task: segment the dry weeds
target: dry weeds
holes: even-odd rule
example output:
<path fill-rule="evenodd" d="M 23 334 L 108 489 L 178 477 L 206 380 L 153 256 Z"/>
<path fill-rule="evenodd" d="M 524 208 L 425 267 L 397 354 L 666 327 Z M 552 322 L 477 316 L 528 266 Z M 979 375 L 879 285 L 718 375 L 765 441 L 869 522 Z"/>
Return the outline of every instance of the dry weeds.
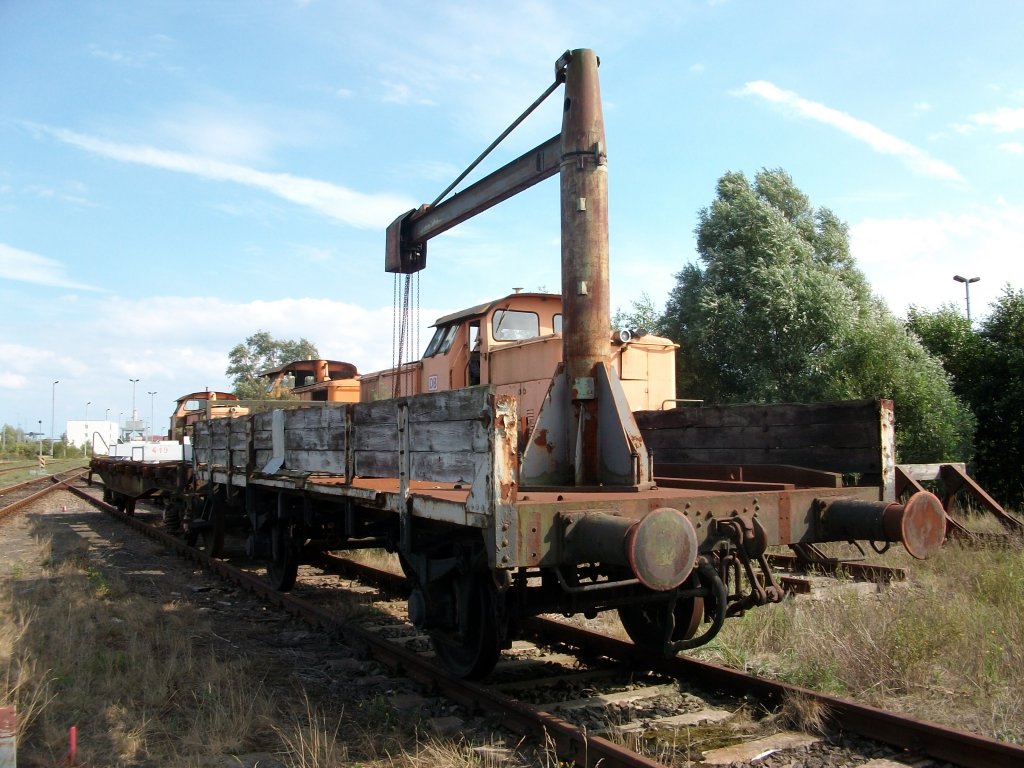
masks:
<path fill-rule="evenodd" d="M 972 730 L 1004 741 L 1024 742 L 1024 549 L 972 549 L 951 541 L 931 560 L 919 563 L 893 551 L 887 557 L 889 564 L 907 567 L 911 578 L 905 583 L 865 590 L 845 584 L 814 601 L 802 596 L 779 605 L 757 609 L 727 623 L 719 637 L 697 655 L 765 674 L 815 690 L 853 697 L 873 705 Z"/>
<path fill-rule="evenodd" d="M 398 716 L 384 695 L 355 700 L 350 710 L 333 701 L 318 701 L 271 664 L 239 652 L 217 634 L 220 618 L 184 600 L 171 599 L 155 602 L 134 592 L 115 570 L 103 567 L 84 541 L 73 536 L 54 547 L 50 540 L 37 540 L 33 555 L 21 554 L 0 577 L 0 669 L 3 675 L 0 703 L 17 705 L 19 765 L 68 765 L 70 726 L 78 730 L 77 766 L 182 766 L 212 768 L 250 764 L 306 768 L 360 765 L 369 768 L 424 768 L 429 765 L 509 767 L 522 765 L 516 754 L 500 748 L 482 752 L 462 737 L 452 740 L 422 732 L 418 721 Z M 533 765 L 556 765 L 542 755 Z"/>

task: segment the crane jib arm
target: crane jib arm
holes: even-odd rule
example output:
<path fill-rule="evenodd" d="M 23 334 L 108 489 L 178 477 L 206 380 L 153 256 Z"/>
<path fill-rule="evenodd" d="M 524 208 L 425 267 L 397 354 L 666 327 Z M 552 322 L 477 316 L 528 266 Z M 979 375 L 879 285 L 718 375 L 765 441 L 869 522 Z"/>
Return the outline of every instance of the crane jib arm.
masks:
<path fill-rule="evenodd" d="M 395 220 L 387 229 L 386 242 L 385 271 L 395 273 L 413 273 L 425 268 L 427 240 L 558 173 L 561 159 L 561 136 L 557 135 L 551 139 L 529 151 L 496 171 L 436 206 L 426 206 L 407 212 Z"/>

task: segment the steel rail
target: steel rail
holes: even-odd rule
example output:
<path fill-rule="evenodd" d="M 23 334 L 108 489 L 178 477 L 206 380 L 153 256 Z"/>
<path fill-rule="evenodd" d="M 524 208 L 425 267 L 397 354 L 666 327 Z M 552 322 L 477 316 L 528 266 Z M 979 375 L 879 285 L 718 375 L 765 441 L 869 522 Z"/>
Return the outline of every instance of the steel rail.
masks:
<path fill-rule="evenodd" d="M 820 703 L 833 727 L 968 768 L 1004 768 L 1009 765 L 1024 765 L 1024 747 L 913 718 L 683 656 L 660 658 L 643 653 L 632 643 L 553 620 L 533 618 L 522 623 L 523 635 L 544 643 L 581 648 L 621 662 L 737 696 L 752 694 L 766 703 L 780 703 L 788 696 L 799 696 Z M 263 580 L 185 545 L 182 541 L 122 513 L 72 485 L 67 488 L 131 526 L 229 580 L 313 624 L 334 630 L 348 641 L 362 644 L 382 663 L 421 682 L 435 686 L 444 695 L 465 706 L 482 708 L 502 715 L 508 727 L 544 738 L 555 744 L 560 757 L 569 758 L 581 766 L 659 766 L 663 765 L 599 737 L 589 735 L 574 725 L 530 705 L 507 698 L 476 683 L 448 677 L 443 670 L 413 652 L 336 618 L 328 611 L 272 589 Z M 389 590 L 401 591 L 406 580 L 401 575 L 321 553 L 311 563 L 320 567 L 337 568 L 370 580 Z"/>
<path fill-rule="evenodd" d="M 788 696 L 800 696 L 820 703 L 828 714 L 826 718 L 837 728 L 969 768 L 1004 768 L 1009 765 L 1024 765 L 1024 748 L 964 731 L 916 719 L 803 688 L 750 675 L 740 671 L 683 656 L 664 659 L 651 656 L 640 651 L 631 643 L 561 622 L 538 618 L 525 620 L 522 627 L 524 634 L 545 643 L 566 645 L 592 651 L 611 659 L 680 679 L 691 681 L 709 689 L 721 690 L 736 696 L 751 694 L 768 703 L 780 703 Z M 384 588 L 401 591 L 406 580 L 400 575 L 329 555 L 321 555 L 318 559 L 322 564 L 377 583 Z"/>
<path fill-rule="evenodd" d="M 541 641 L 566 643 L 571 646 L 595 650 L 602 655 L 663 674 L 696 682 L 700 685 L 738 695 L 752 694 L 768 702 L 780 702 L 787 696 L 799 696 L 819 702 L 827 712 L 826 720 L 837 728 L 969 768 L 1004 768 L 1011 765 L 1024 765 L 1024 748 L 961 730 L 923 721 L 796 686 L 752 676 L 746 673 L 683 656 L 668 658 L 654 658 L 641 652 L 631 643 L 558 622 L 544 619 L 528 619 L 522 627 L 525 634 Z"/>
<path fill-rule="evenodd" d="M 347 642 L 362 645 L 378 660 L 397 672 L 430 686 L 448 698 L 471 709 L 482 709 L 501 716 L 503 725 L 518 732 L 532 735 L 546 744 L 553 744 L 560 761 L 568 761 L 583 768 L 664 768 L 663 764 L 586 731 L 549 713 L 473 682 L 451 677 L 439 667 L 412 651 L 396 645 L 373 633 L 339 619 L 329 611 L 275 590 L 261 578 L 240 570 L 219 559 L 188 546 L 179 539 L 123 513 L 76 487 L 69 486 L 69 490 L 129 526 L 199 564 L 211 572 L 312 624 L 337 632 Z"/>
<path fill-rule="evenodd" d="M 52 480 L 52 484 L 46 486 L 39 491 L 0 507 L 0 520 L 5 519 L 13 513 L 63 487 L 70 490 L 69 482 L 81 476 L 87 470 L 72 470 L 62 474 L 68 474 L 73 471 L 78 473 L 59 480 L 57 476 L 42 477 L 31 479 L 0 490 L 0 496 L 5 496 L 13 492 L 19 491 L 27 487 L 41 482 L 46 479 Z"/>

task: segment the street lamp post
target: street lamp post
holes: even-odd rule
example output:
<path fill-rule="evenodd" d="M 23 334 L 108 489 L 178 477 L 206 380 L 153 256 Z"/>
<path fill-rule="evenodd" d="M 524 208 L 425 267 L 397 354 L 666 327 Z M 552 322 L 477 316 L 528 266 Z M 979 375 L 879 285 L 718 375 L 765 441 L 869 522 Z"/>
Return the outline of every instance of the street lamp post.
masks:
<path fill-rule="evenodd" d="M 55 388 L 59 381 L 60 380 L 55 380 L 52 384 L 51 413 L 50 451 L 50 457 L 53 458 L 54 454 L 54 431 L 55 409 Z"/>
<path fill-rule="evenodd" d="M 150 431 L 150 438 L 152 439 L 154 435 L 154 410 L 153 399 L 157 391 L 149 391 L 148 393 L 151 397 L 151 408 Z"/>
<path fill-rule="evenodd" d="M 965 287 L 966 314 L 969 324 L 971 320 L 969 289 L 970 284 L 980 281 L 980 277 L 976 277 L 966 278 L 960 275 L 954 275 L 953 279 L 957 282 L 963 283 Z"/>
<path fill-rule="evenodd" d="M 132 408 L 130 417 L 133 422 L 137 421 L 136 408 L 136 384 L 141 380 L 137 378 L 129 378 L 133 385 L 132 390 Z M 133 425 L 134 428 L 134 422 Z"/>

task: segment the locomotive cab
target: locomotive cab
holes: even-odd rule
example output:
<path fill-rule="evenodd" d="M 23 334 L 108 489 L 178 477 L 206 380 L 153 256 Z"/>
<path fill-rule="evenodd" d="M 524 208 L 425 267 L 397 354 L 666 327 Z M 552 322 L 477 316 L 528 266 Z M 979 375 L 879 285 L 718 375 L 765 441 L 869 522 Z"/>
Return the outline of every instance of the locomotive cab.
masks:
<path fill-rule="evenodd" d="M 295 399 L 312 402 L 358 402 L 360 389 L 358 372 L 355 366 L 350 363 L 340 361 L 320 359 L 292 361 L 276 368 L 264 371 L 259 374 L 265 382 L 266 397 L 272 399 Z"/>
<path fill-rule="evenodd" d="M 519 433 L 524 437 L 532 429 L 557 365 L 562 361 L 563 333 L 562 295 L 558 294 L 518 292 L 438 318 L 421 360 L 400 369 L 367 374 L 361 379 L 362 401 L 366 402 L 403 394 L 434 393 L 472 386 L 494 384 L 499 394 L 513 395 L 518 401 Z M 611 365 L 618 373 L 631 410 L 654 410 L 672 406 L 675 396 L 675 351 L 678 345 L 668 339 L 649 334 L 635 334 L 609 331 L 612 345 Z"/>

